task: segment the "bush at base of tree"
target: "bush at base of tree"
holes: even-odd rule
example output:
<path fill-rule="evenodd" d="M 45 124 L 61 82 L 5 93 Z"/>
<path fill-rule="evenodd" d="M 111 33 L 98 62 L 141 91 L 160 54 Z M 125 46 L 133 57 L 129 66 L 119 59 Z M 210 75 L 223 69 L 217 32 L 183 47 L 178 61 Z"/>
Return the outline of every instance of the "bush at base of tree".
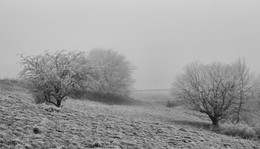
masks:
<path fill-rule="evenodd" d="M 251 127 L 246 124 L 237 123 L 239 124 L 224 123 L 226 124 L 221 125 L 219 129 L 219 133 L 224 134 L 229 136 L 240 137 L 246 139 L 259 139 L 260 135 L 259 130 L 259 128 L 255 128 Z"/>

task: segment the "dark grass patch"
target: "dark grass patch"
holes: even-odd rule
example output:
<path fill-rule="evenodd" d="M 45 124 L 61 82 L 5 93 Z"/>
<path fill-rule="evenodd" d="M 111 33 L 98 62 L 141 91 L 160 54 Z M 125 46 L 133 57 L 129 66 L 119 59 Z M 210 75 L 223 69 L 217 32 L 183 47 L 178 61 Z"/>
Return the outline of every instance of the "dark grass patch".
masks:
<path fill-rule="evenodd" d="M 169 108 L 174 107 L 180 106 L 186 104 L 184 102 L 180 101 L 167 101 L 166 106 L 167 107 Z"/>
<path fill-rule="evenodd" d="M 178 103 L 177 103 L 173 101 L 168 101 L 166 105 L 166 107 L 174 107 L 178 106 Z"/>
<path fill-rule="evenodd" d="M 176 123 L 174 124 L 182 125 L 194 128 L 209 130 L 213 129 L 212 128 L 212 124 L 211 123 L 201 122 L 194 121 L 184 120 L 173 120 L 170 122 Z"/>
<path fill-rule="evenodd" d="M 87 100 L 98 102 L 99 102 L 110 105 L 133 105 L 140 104 L 140 102 L 128 96 L 117 95 L 111 94 L 105 94 L 92 92 L 86 91 L 75 91 L 70 97 L 74 99 Z"/>
<path fill-rule="evenodd" d="M 93 95 L 89 98 L 88 99 L 92 101 L 95 101 L 100 102 L 111 105 L 132 105 L 138 102 L 132 98 L 127 96 L 123 96 L 110 94 L 91 94 Z"/>

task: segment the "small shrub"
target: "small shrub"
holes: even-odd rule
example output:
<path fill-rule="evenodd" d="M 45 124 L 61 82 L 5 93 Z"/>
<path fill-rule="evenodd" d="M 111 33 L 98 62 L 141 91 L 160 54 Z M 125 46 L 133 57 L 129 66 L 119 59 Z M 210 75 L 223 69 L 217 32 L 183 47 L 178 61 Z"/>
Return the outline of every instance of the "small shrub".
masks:
<path fill-rule="evenodd" d="M 257 139 L 260 139 L 260 127 L 255 127 L 253 128 L 255 132 L 255 134 Z"/>
<path fill-rule="evenodd" d="M 179 105 L 178 102 L 174 101 L 168 101 L 166 105 L 166 107 L 174 107 Z"/>
<path fill-rule="evenodd" d="M 34 128 L 33 129 L 34 134 L 38 134 L 41 133 L 40 129 L 36 127 Z"/>
<path fill-rule="evenodd" d="M 32 93 L 35 103 L 37 104 L 41 104 L 45 102 L 45 98 L 43 92 L 42 92 L 36 91 L 38 92 L 34 92 Z"/>
<path fill-rule="evenodd" d="M 236 137 L 240 137 L 246 139 L 251 139 L 256 137 L 256 133 L 255 129 L 254 129 L 251 127 L 245 124 L 230 124 L 226 123 L 220 126 L 220 133 L 223 134 Z"/>

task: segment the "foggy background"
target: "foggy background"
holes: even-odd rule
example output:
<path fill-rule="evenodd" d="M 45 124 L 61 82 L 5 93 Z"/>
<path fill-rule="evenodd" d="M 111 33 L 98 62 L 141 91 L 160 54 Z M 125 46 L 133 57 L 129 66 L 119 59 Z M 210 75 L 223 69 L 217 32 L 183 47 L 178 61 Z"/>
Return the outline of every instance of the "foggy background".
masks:
<path fill-rule="evenodd" d="M 226 1 L 222 0 L 218 1 L 200 0 L 192 1 L 174 0 L 133 0 L 129 1 L 115 0 L 75 0 L 71 1 L 61 0 L 47 0 L 43 1 L 27 0 L 19 1 L 1 0 L 0 3 L 0 78 L 15 78 L 21 70 L 17 54 L 32 55 L 41 53 L 46 50 L 52 51 L 59 50 L 77 50 L 86 51 L 96 48 L 112 49 L 126 56 L 127 60 L 137 67 L 134 76 L 136 82 L 135 89 L 165 89 L 170 88 L 176 74 L 181 73 L 184 66 L 189 63 L 197 60 L 206 63 L 217 61 L 228 63 L 233 62 L 239 58 L 244 58 L 252 71 L 259 73 L 260 55 L 260 1 L 230 0 Z"/>

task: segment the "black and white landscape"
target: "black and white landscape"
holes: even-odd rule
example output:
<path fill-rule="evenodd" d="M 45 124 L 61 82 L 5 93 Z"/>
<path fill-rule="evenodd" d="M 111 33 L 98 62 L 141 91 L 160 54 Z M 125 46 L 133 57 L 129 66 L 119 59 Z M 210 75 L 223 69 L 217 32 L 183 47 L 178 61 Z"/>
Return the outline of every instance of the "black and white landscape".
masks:
<path fill-rule="evenodd" d="M 260 27 L 260 2 L 239 0 L 217 1 L 199 0 L 195 1 L 171 0 L 133 0 L 129 1 L 115 0 L 70 0 L 47 0 L 43 1 L 27 0 L 1 0 L 0 6 L 0 149 L 83 149 L 87 148 L 142 149 L 176 148 L 207 149 L 260 149 Z"/>

